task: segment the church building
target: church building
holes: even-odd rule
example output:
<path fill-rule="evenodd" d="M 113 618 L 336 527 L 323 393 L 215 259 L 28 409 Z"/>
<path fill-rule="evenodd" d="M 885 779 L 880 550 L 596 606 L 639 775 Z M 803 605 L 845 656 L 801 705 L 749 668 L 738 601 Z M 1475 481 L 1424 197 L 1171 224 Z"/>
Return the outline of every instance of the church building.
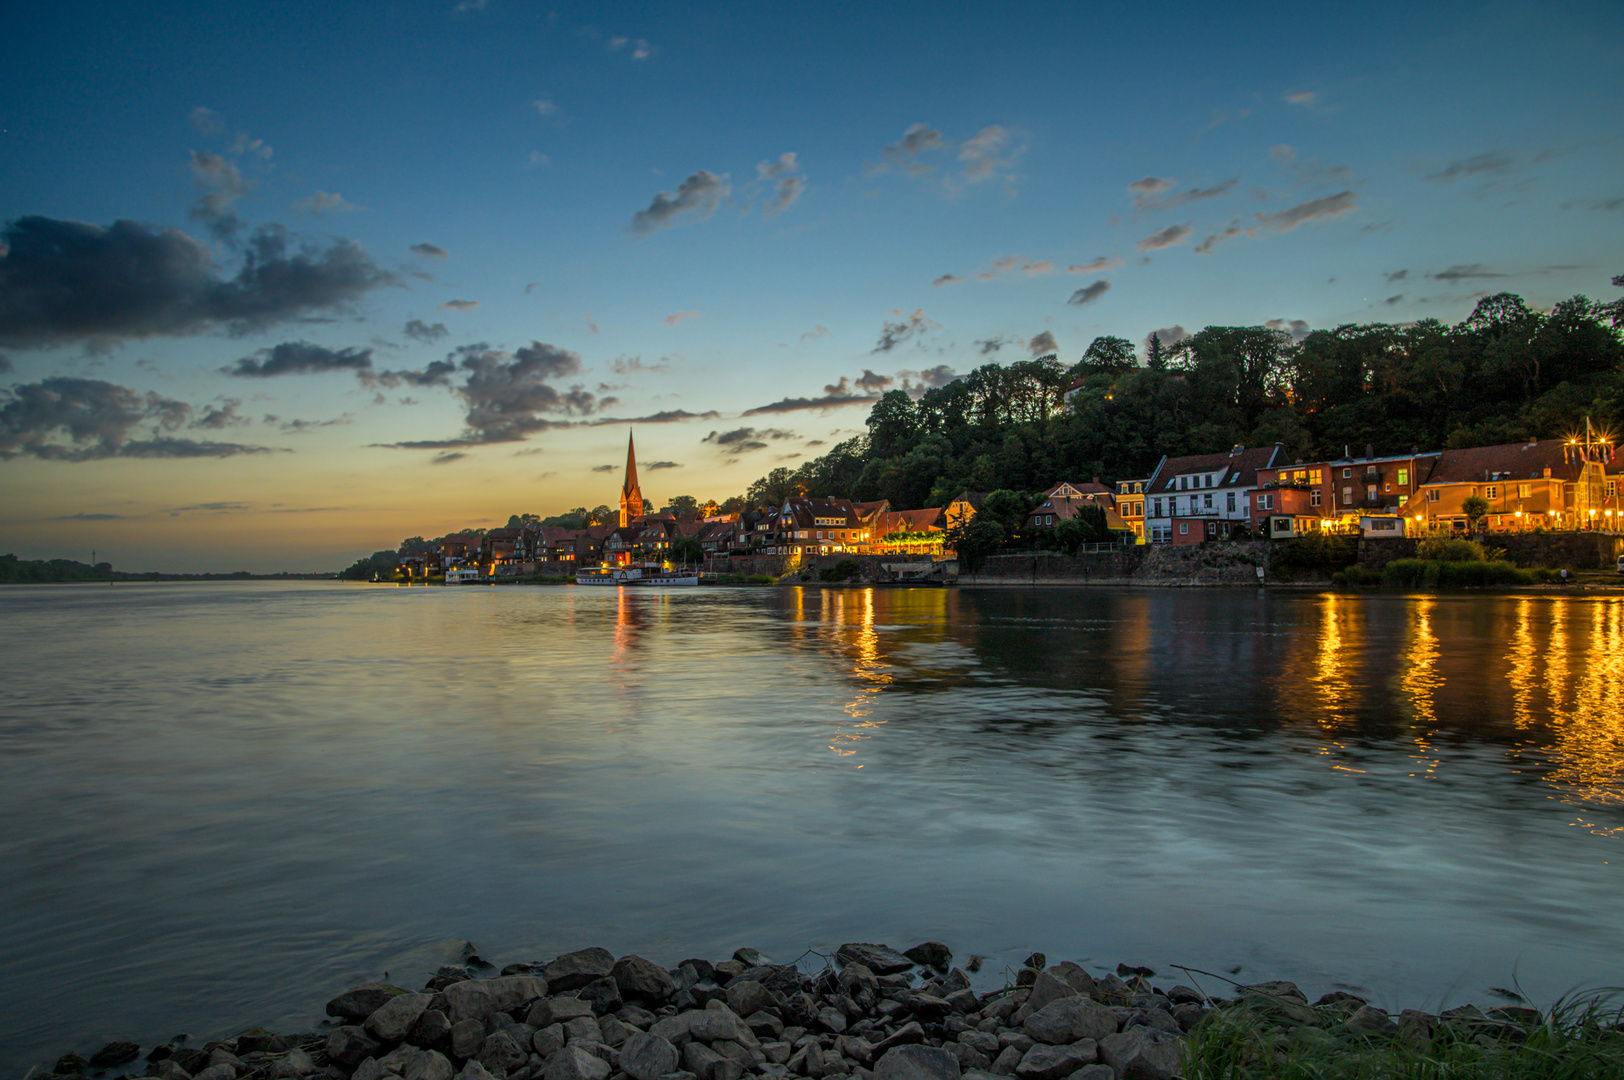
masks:
<path fill-rule="evenodd" d="M 648 514 L 648 508 L 641 494 L 637 474 L 633 436 L 629 431 L 628 440 L 628 453 L 625 477 L 619 501 L 619 527 L 624 528 Z"/>

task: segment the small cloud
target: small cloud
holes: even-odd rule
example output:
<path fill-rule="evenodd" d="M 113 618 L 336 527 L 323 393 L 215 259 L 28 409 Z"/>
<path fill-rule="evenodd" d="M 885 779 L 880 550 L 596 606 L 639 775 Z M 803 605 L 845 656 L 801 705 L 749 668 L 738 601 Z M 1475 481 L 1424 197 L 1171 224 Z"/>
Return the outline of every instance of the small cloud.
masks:
<path fill-rule="evenodd" d="M 708 220 L 722 200 L 732 194 L 728 174 L 718 175 L 701 168 L 693 173 L 679 185 L 676 193 L 658 192 L 647 209 L 635 213 L 627 229 L 635 236 L 645 237 L 676 223 L 681 216 L 690 216 L 697 220 Z"/>
<path fill-rule="evenodd" d="M 1027 347 L 1034 357 L 1058 353 L 1059 349 L 1058 343 L 1050 331 L 1044 331 L 1027 341 Z"/>
<path fill-rule="evenodd" d="M 948 273 L 941 276 L 931 282 L 933 287 L 939 287 L 944 285 L 962 283 L 967 279 Z"/>
<path fill-rule="evenodd" d="M 958 158 L 964 163 L 963 176 L 967 183 L 979 183 L 990 178 L 1001 170 L 1007 170 L 1013 166 L 1015 153 L 1005 155 L 1013 140 L 1013 133 L 1002 126 L 994 124 L 984 128 L 961 146 Z"/>
<path fill-rule="evenodd" d="M 591 472 L 598 473 L 611 473 L 616 470 L 616 466 L 612 464 L 593 466 Z"/>
<path fill-rule="evenodd" d="M 1285 99 L 1288 103 L 1305 107 L 1311 107 L 1317 104 L 1320 96 L 1315 92 L 1309 91 L 1297 91 L 1285 94 Z"/>
<path fill-rule="evenodd" d="M 862 375 L 855 380 L 855 386 L 859 389 L 869 393 L 876 393 L 885 389 L 894 383 L 894 377 L 877 374 L 871 370 L 864 368 Z"/>
<path fill-rule="evenodd" d="M 589 330 L 593 334 L 600 334 L 600 329 L 590 313 L 583 312 L 583 318 Z"/>
<path fill-rule="evenodd" d="M 441 465 L 451 463 L 466 458 L 468 455 L 464 452 L 447 450 L 439 453 L 431 459 L 430 464 L 435 465 Z"/>
<path fill-rule="evenodd" d="M 431 258 L 443 258 L 448 257 L 448 252 L 441 246 L 428 242 L 421 242 L 410 246 L 409 250 L 420 257 Z"/>
<path fill-rule="evenodd" d="M 1000 351 L 1007 342 L 1003 337 L 999 336 L 987 339 L 977 340 L 974 344 L 978 346 L 980 355 L 985 356 Z"/>
<path fill-rule="evenodd" d="M 672 461 L 654 461 L 646 464 L 645 468 L 650 471 L 657 471 L 670 469 L 681 468 L 682 464 Z"/>
<path fill-rule="evenodd" d="M 249 418 L 240 415 L 237 410 L 242 406 L 241 398 L 219 398 L 216 404 L 205 406 L 203 414 L 190 425 L 191 427 L 218 430 L 234 426 L 246 425 L 250 422 Z"/>
<path fill-rule="evenodd" d="M 610 361 L 610 368 L 616 374 L 623 376 L 644 372 L 663 373 L 670 369 L 670 361 L 663 356 L 659 361 L 652 363 L 644 362 L 640 356 L 627 356 L 623 355 Z"/>
<path fill-rule="evenodd" d="M 1443 281 L 1476 280 L 1502 278 L 1508 275 L 1491 271 L 1482 264 L 1473 264 L 1458 264 L 1450 267 L 1443 272 L 1427 275 L 1433 279 Z"/>
<path fill-rule="evenodd" d="M 1067 273 L 1081 275 L 1099 273 L 1122 265 L 1122 261 L 1118 258 L 1110 258 L 1102 256 L 1088 263 L 1071 265 L 1067 267 Z"/>
<path fill-rule="evenodd" d="M 881 152 L 881 162 L 868 164 L 866 171 L 872 176 L 895 167 L 910 175 L 919 175 L 933 171 L 933 167 L 917 160 L 921 155 L 943 149 L 941 132 L 922 123 L 915 123 L 909 127 L 898 142 L 884 147 Z"/>
<path fill-rule="evenodd" d="M 223 134 L 227 128 L 219 114 L 208 108 L 200 106 L 192 111 L 190 115 L 191 123 L 198 132 L 205 135 L 214 135 Z"/>
<path fill-rule="evenodd" d="M 805 180 L 798 174 L 799 166 L 795 152 L 786 152 L 774 161 L 765 161 L 757 164 L 758 179 L 773 184 L 772 194 L 763 207 L 763 216 L 771 221 L 792 206 L 805 191 Z"/>
<path fill-rule="evenodd" d="M 700 441 L 713 444 L 725 453 L 732 454 L 747 453 L 767 448 L 769 440 L 778 441 L 794 439 L 798 437 L 794 432 L 781 429 L 757 429 L 749 427 L 743 427 L 726 432 L 712 431 Z"/>
<path fill-rule="evenodd" d="M 1148 354 L 1152 337 L 1158 338 L 1163 350 L 1168 349 L 1190 336 L 1181 325 L 1176 324 L 1170 327 L 1159 328 L 1146 335 L 1143 344 L 1144 351 Z"/>
<path fill-rule="evenodd" d="M 0 374 L 8 373 L 13 370 L 13 364 L 9 357 L 0 354 Z M 4 257 L 1 252 L 0 257 Z"/>
<path fill-rule="evenodd" d="M 916 309 L 913 313 L 904 316 L 901 311 L 893 311 L 894 315 L 903 316 L 895 321 L 887 320 L 883 325 L 881 335 L 872 353 L 890 352 L 898 345 L 909 339 L 923 334 L 939 325 L 924 315 L 922 309 Z"/>
<path fill-rule="evenodd" d="M 939 388 L 947 385 L 955 380 L 958 376 L 951 368 L 944 364 L 923 370 L 918 373 L 918 380 L 921 385 L 934 388 Z"/>
<path fill-rule="evenodd" d="M 1296 162 L 1297 152 L 1293 147 L 1285 144 L 1280 144 L 1271 148 L 1270 155 L 1277 163 L 1288 166 Z"/>
<path fill-rule="evenodd" d="M 1408 269 L 1401 269 L 1398 271 L 1386 274 L 1385 279 L 1389 284 L 1405 280 L 1408 273 Z"/>
<path fill-rule="evenodd" d="M 280 431 L 289 434 L 303 434 L 322 429 L 340 426 L 347 426 L 353 423 L 353 418 L 348 413 L 339 417 L 327 420 L 313 421 L 295 418 L 280 425 Z"/>
<path fill-rule="evenodd" d="M 432 344 L 448 336 L 449 332 L 444 323 L 427 324 L 421 320 L 413 320 L 407 322 L 403 329 L 404 335 L 425 344 Z"/>
<path fill-rule="evenodd" d="M 1171 225 L 1143 239 L 1136 244 L 1136 249 L 1142 252 L 1159 250 L 1183 243 L 1193 233 L 1190 224 L 1182 225 Z"/>
<path fill-rule="evenodd" d="M 1290 231 L 1303 224 L 1330 219 L 1357 210 L 1355 194 L 1351 190 L 1306 202 L 1274 214 L 1258 215 L 1258 221 L 1266 227 L 1279 231 Z"/>
<path fill-rule="evenodd" d="M 453 299 L 442 303 L 438 306 L 438 310 L 452 310 L 460 312 L 469 312 L 479 307 L 479 300 Z"/>
<path fill-rule="evenodd" d="M 1081 306 L 1096 301 L 1110 289 L 1111 285 L 1109 279 L 1101 279 L 1074 292 L 1067 302 L 1071 305 Z"/>
<path fill-rule="evenodd" d="M 1387 298 L 1383 301 L 1384 304 L 1389 305 L 1396 305 L 1404 299 L 1404 294 L 1401 293 Z"/>
<path fill-rule="evenodd" d="M 532 106 L 539 116 L 546 118 L 551 118 L 556 116 L 559 112 L 559 107 L 549 99 L 543 98 L 532 101 Z"/>
<path fill-rule="evenodd" d="M 666 316 L 662 321 L 669 327 L 673 327 L 684 320 L 697 318 L 701 317 L 701 313 L 697 311 L 679 311 Z"/>
<path fill-rule="evenodd" d="M 295 203 L 295 210 L 315 216 L 351 212 L 361 208 L 347 201 L 340 194 L 318 191 L 312 195 Z"/>
<path fill-rule="evenodd" d="M 803 342 L 817 340 L 829 335 L 830 332 L 827 327 L 821 325 L 815 325 L 813 329 L 801 334 L 800 338 Z"/>
<path fill-rule="evenodd" d="M 99 521 L 126 520 L 128 516 L 118 514 L 94 512 L 82 512 L 69 515 L 65 515 L 53 518 L 50 520 L 69 521 Z"/>
<path fill-rule="evenodd" d="M 1156 207 L 1160 195 L 1176 186 L 1177 182 L 1169 178 L 1146 176 L 1140 180 L 1130 183 L 1127 189 L 1133 197 L 1137 209 L 1144 210 Z"/>
<path fill-rule="evenodd" d="M 306 342 L 284 342 L 261 350 L 249 356 L 239 359 L 234 366 L 221 369 L 223 373 L 235 376 L 265 378 L 296 374 L 316 374 L 335 371 L 367 372 L 372 368 L 372 349 L 349 348 L 336 350 Z"/>
<path fill-rule="evenodd" d="M 1426 175 L 1426 179 L 1444 183 L 1450 183 L 1461 178 L 1486 173 L 1497 173 L 1506 171 L 1516 162 L 1516 158 L 1509 154 L 1496 151 L 1490 151 L 1448 163 L 1442 170 Z"/>
<path fill-rule="evenodd" d="M 1272 319 L 1265 322 L 1265 326 L 1270 329 L 1279 330 L 1287 333 L 1297 342 L 1302 341 L 1309 333 L 1309 324 L 1303 320 L 1294 320 Z"/>

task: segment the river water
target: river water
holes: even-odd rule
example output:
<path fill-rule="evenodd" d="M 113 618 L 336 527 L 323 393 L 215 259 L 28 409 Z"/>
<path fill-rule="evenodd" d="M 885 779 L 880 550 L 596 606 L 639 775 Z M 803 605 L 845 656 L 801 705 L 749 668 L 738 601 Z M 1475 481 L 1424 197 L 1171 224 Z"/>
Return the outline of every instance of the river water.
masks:
<path fill-rule="evenodd" d="M 1389 1008 L 1497 1002 L 1489 987 L 1517 988 L 1541 1004 L 1572 988 L 1624 982 L 1624 601 L 1618 598 L 1342 596 L 1256 590 L 594 590 L 574 588 L 393 588 L 328 582 L 19 587 L 0 590 L 0 640 L 9 669 L 0 685 L 0 1076 L 119 1035 L 143 1041 L 230 1033 L 253 1023 L 307 1031 L 338 989 L 383 974 L 413 986 L 470 941 L 499 964 L 596 944 L 672 963 L 750 945 L 784 961 L 852 939 L 908 946 L 930 937 L 987 958 L 984 983 L 1034 949 L 1095 965 L 1185 965 L 1245 980 L 1296 978 L 1310 994 L 1351 986 Z"/>

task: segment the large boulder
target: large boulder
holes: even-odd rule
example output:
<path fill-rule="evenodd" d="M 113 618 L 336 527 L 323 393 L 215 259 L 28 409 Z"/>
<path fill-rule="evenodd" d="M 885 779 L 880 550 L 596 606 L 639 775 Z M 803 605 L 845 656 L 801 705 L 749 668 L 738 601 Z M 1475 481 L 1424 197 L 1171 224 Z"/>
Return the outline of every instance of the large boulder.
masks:
<path fill-rule="evenodd" d="M 874 1080 L 959 1080 L 961 1073 L 960 1061 L 945 1049 L 918 1044 L 894 1047 L 879 1058 L 874 1068 Z"/>
<path fill-rule="evenodd" d="M 441 991 L 447 1006 L 447 1017 L 455 1024 L 467 1019 L 488 1020 L 495 1012 L 510 1012 L 546 995 L 549 983 L 535 975 L 514 975 L 481 980 L 465 980 L 446 987 Z"/>
<path fill-rule="evenodd" d="M 334 1029 L 327 1038 L 324 1049 L 328 1060 L 348 1071 L 352 1070 L 368 1057 L 376 1056 L 382 1049 L 382 1045 L 374 1039 L 360 1026 L 346 1025 Z"/>
<path fill-rule="evenodd" d="M 1068 1045 L 1084 1039 L 1099 1040 L 1117 1031 L 1117 1017 L 1113 1011 L 1087 997 L 1077 995 L 1061 998 L 1030 1014 L 1025 1020 L 1023 1026 L 1025 1033 L 1038 1042 L 1053 1045 Z"/>
<path fill-rule="evenodd" d="M 543 1080 L 607 1080 L 611 1072 L 611 1066 L 600 1057 L 579 1045 L 569 1045 L 560 1050 L 549 1059 L 543 1072 Z"/>
<path fill-rule="evenodd" d="M 927 941 L 904 951 L 903 955 L 917 964 L 931 967 L 944 972 L 948 970 L 952 960 L 952 953 L 946 945 L 936 941 Z"/>
<path fill-rule="evenodd" d="M 485 1068 L 494 1073 L 498 1068 L 507 1073 L 515 1071 L 528 1061 L 528 1053 L 508 1031 L 500 1030 L 487 1035 L 482 1042 L 476 1056 Z"/>
<path fill-rule="evenodd" d="M 398 1042 L 403 1039 L 426 1009 L 433 996 L 429 994 L 417 993 L 397 995 L 388 1000 L 365 1019 L 363 1026 L 368 1033 L 385 1042 Z"/>
<path fill-rule="evenodd" d="M 657 1080 L 661 1076 L 676 1071 L 680 1061 L 680 1056 L 676 1048 L 667 1040 L 658 1036 L 634 1030 L 620 1047 L 620 1068 L 635 1080 Z"/>
<path fill-rule="evenodd" d="M 1098 1060 L 1098 1045 L 1094 1039 L 1085 1039 L 1069 1045 L 1057 1046 L 1036 1043 L 1024 1055 L 1014 1071 L 1021 1080 L 1059 1080 Z"/>
<path fill-rule="evenodd" d="M 835 956 L 842 964 L 861 963 L 874 974 L 881 976 L 895 974 L 908 970 L 914 966 L 914 962 L 886 945 L 866 943 L 848 943 L 840 946 Z"/>
<path fill-rule="evenodd" d="M 1109 1035 L 1099 1041 L 1100 1058 L 1113 1068 L 1120 1080 L 1168 1080 L 1178 1074 L 1181 1062 L 1180 1041 L 1177 1037 L 1143 1026 L 1128 1029 L 1120 1033 Z"/>
<path fill-rule="evenodd" d="M 636 955 L 627 955 L 614 962 L 611 973 L 623 998 L 662 1002 L 676 991 L 676 985 L 668 971 L 651 961 Z"/>
<path fill-rule="evenodd" d="M 93 1054 L 89 1060 L 90 1066 L 94 1068 L 109 1068 L 133 1061 L 140 1055 L 140 1044 L 127 1041 L 115 1041 L 105 1045 Z"/>
<path fill-rule="evenodd" d="M 748 1017 L 768 1007 L 771 1003 L 768 992 L 760 982 L 750 979 L 741 979 L 731 980 L 726 989 L 726 1003 L 733 1012 L 742 1017 Z"/>
<path fill-rule="evenodd" d="M 592 947 L 559 956 L 546 966 L 545 975 L 548 985 L 556 992 L 576 990 L 598 979 L 611 975 L 615 962 L 613 955 L 607 949 Z"/>
<path fill-rule="evenodd" d="M 406 989 L 389 984 L 372 982 L 362 984 L 342 993 L 327 1003 L 325 1010 L 328 1016 L 339 1017 L 356 1024 L 360 1023 L 393 997 L 409 993 Z"/>
<path fill-rule="evenodd" d="M 438 1052 L 430 1050 L 418 1053 L 407 1064 L 402 1073 L 402 1080 L 452 1080 L 454 1070 L 450 1061 Z"/>
<path fill-rule="evenodd" d="M 1051 971 L 1043 971 L 1037 975 L 1025 1006 L 1032 1012 L 1037 1012 L 1054 1001 L 1068 997 L 1077 996 L 1079 991 Z"/>

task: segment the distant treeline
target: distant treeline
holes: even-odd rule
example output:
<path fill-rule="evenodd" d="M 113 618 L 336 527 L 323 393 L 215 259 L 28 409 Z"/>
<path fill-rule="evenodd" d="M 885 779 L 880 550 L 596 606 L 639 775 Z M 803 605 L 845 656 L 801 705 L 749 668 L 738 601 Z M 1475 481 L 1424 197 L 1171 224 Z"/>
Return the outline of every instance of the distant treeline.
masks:
<path fill-rule="evenodd" d="M 93 565 L 66 559 L 38 560 L 21 560 L 14 554 L 0 555 L 0 584 L 115 581 L 124 582 L 157 581 L 212 581 L 321 578 L 333 576 L 329 574 L 297 574 L 285 572 L 273 574 L 252 574 L 247 571 L 224 573 L 171 573 L 115 571 L 109 563 L 101 562 Z"/>

